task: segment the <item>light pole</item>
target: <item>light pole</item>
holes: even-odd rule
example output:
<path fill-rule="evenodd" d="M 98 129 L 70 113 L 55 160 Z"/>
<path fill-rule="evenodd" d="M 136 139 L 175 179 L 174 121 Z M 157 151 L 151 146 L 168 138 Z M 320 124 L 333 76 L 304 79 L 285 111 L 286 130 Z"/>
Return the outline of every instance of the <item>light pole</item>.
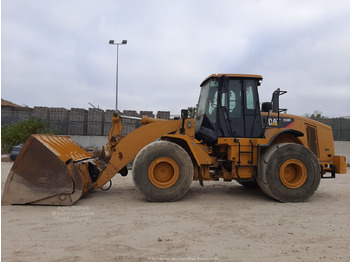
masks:
<path fill-rule="evenodd" d="M 117 45 L 117 54 L 116 71 L 116 105 L 115 109 L 117 113 L 118 109 L 118 63 L 119 49 L 119 45 L 125 45 L 127 44 L 127 40 L 122 40 L 122 42 L 121 43 L 117 43 L 113 40 L 110 40 L 109 43 L 111 45 Z"/>

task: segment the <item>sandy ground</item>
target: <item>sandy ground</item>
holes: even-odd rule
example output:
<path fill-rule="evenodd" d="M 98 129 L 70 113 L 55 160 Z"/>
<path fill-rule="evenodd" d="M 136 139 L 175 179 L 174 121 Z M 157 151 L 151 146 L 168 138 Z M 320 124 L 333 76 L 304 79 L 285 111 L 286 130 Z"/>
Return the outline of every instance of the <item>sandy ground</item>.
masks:
<path fill-rule="evenodd" d="M 181 201 L 171 203 L 150 203 L 134 188 L 131 176 L 114 178 L 113 186 L 107 193 L 99 190 L 78 201 L 76 205 L 69 207 L 37 206 L 2 206 L 2 261 L 227 261 L 350 261 L 350 178 L 348 169 L 348 175 L 338 175 L 336 179 L 322 180 L 319 189 L 309 201 L 304 203 L 278 203 L 266 197 L 257 189 L 247 189 L 234 182 L 206 182 L 205 187 L 201 187 L 194 181 L 190 191 Z M 1 171 L 2 188 L 12 164 L 2 162 Z"/>

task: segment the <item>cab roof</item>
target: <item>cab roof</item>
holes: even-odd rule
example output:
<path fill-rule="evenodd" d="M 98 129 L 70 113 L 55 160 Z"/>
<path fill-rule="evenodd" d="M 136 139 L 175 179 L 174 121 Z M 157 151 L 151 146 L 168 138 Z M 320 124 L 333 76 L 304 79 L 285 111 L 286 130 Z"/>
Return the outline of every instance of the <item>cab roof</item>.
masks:
<path fill-rule="evenodd" d="M 223 76 L 234 78 L 252 78 L 261 80 L 264 78 L 260 75 L 248 74 L 213 74 L 209 76 L 201 83 L 200 87 L 201 86 L 208 80 L 212 78 L 219 78 Z"/>

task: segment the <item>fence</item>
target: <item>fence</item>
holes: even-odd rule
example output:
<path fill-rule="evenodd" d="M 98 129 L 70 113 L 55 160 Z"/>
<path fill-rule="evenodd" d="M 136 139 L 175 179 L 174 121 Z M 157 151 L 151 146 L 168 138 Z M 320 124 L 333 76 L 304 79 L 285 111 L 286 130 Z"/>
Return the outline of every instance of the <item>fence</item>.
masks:
<path fill-rule="evenodd" d="M 112 117 L 114 110 L 104 110 L 93 108 L 88 109 L 88 110 L 80 108 L 72 108 L 68 110 L 64 108 L 34 107 L 35 108 L 23 107 L 12 107 L 2 106 L 1 115 L 1 125 L 7 125 L 28 119 L 32 117 L 39 118 L 48 123 L 50 128 L 56 130 L 57 134 L 62 135 L 77 135 L 100 136 L 108 136 L 112 124 Z M 122 118 L 123 130 L 123 135 L 125 136 L 136 128 L 140 126 L 141 122 L 140 120 Z M 143 115 L 154 117 L 153 111 L 142 111 L 138 112 L 133 110 L 125 110 L 120 114 L 129 116 L 140 117 Z M 170 119 L 170 111 L 158 111 L 156 115 L 157 118 Z"/>
<path fill-rule="evenodd" d="M 334 118 L 330 119 L 324 119 L 318 120 L 332 127 L 334 140 L 337 141 L 350 141 L 350 119 L 346 118 Z"/>

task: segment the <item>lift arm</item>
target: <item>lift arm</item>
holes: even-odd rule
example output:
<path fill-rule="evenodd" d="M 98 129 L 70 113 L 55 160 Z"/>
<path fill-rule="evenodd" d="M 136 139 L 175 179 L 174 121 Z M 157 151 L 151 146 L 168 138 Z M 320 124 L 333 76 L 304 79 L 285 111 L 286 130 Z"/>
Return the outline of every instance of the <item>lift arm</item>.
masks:
<path fill-rule="evenodd" d="M 139 151 L 148 144 L 167 134 L 173 133 L 180 129 L 182 125 L 182 119 L 172 120 L 156 119 L 143 116 L 142 121 L 143 126 L 136 129 L 123 138 L 121 136 L 123 128 L 119 114 L 114 114 L 112 122 L 112 127 L 109 136 L 109 149 L 111 156 L 109 161 L 101 173 L 93 187 L 94 189 L 102 187 L 105 184 L 124 167 L 135 158 Z"/>

